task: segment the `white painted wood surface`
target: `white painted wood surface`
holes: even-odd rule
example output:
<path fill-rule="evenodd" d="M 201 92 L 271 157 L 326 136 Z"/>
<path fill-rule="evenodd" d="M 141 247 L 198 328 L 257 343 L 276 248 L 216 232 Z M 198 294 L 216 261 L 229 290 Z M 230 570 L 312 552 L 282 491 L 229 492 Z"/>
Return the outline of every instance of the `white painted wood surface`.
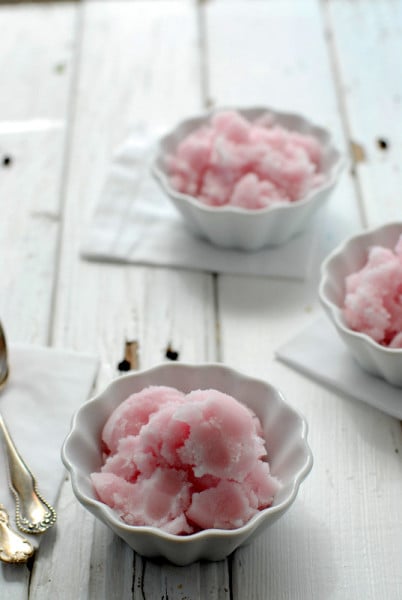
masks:
<path fill-rule="evenodd" d="M 60 492 L 58 526 L 45 537 L 30 572 L 27 568 L 0 566 L 0 599 L 111 599 L 115 598 L 192 600 L 379 599 L 396 600 L 402 597 L 402 480 L 401 465 L 402 439 L 400 423 L 372 409 L 336 395 L 273 360 L 275 348 L 319 314 L 316 288 L 321 257 L 341 238 L 368 224 L 373 225 L 399 216 L 401 139 L 397 125 L 401 117 L 401 0 L 269 0 L 226 0 L 195 3 L 189 0 L 91 0 L 86 2 L 0 5 L 0 212 L 0 314 L 12 339 L 44 343 L 97 353 L 105 367 L 102 382 L 113 376 L 123 355 L 125 339 L 137 339 L 141 368 L 163 361 L 168 344 L 180 353 L 180 359 L 187 362 L 221 361 L 274 382 L 308 419 L 315 465 L 290 512 L 255 542 L 221 563 L 198 563 L 185 568 L 140 558 L 79 506 L 67 480 Z M 89 263 L 79 260 L 79 244 L 99 194 L 114 147 L 135 127 L 166 128 L 177 120 L 211 103 L 218 105 L 264 104 L 301 112 L 330 128 L 339 146 L 347 153 L 351 140 L 364 148 L 366 160 L 355 165 L 355 175 L 346 172 L 328 207 L 325 236 L 315 258 L 313 277 L 303 283 L 257 278 L 225 277 L 167 269 Z M 389 143 L 388 150 L 380 150 L 376 141 L 381 137 Z M 2 164 L 5 155 L 13 158 L 9 167 Z"/>

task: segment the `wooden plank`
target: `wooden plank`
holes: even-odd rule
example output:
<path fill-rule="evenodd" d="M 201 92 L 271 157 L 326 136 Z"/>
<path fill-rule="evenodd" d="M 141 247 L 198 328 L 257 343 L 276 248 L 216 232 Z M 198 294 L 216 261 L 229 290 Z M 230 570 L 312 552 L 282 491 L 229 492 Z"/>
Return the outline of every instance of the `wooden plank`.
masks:
<path fill-rule="evenodd" d="M 1 83 L 0 106 L 0 186 L 1 208 L 0 231 L 0 270 L 2 277 L 0 296 L 0 314 L 10 341 L 16 340 L 45 343 L 48 339 L 59 225 L 60 184 L 64 149 L 72 51 L 71 45 L 74 28 L 75 11 L 73 5 L 53 6 L 0 6 L 0 63 Z M 30 573 L 28 567 L 0 564 L 0 596 L 2 600 L 27 598 Z"/>
<path fill-rule="evenodd" d="M 258 104 L 301 113 L 327 127 L 331 132 L 339 148 L 347 151 L 343 124 L 339 111 L 319 6 L 315 1 L 304 0 L 296 5 L 292 1 L 263 3 L 259 2 L 245 2 L 208 4 L 206 10 L 207 42 L 209 54 L 208 67 L 210 96 L 218 105 L 237 105 Z M 316 285 L 319 277 L 319 267 L 323 256 L 342 238 L 360 227 L 359 210 L 353 181 L 349 174 L 345 172 L 327 207 L 327 227 L 316 253 L 311 278 L 303 284 L 259 279 L 252 280 L 252 288 L 245 286 L 242 278 L 221 277 L 219 287 L 219 303 L 223 320 L 221 326 L 222 339 L 231 338 L 227 345 L 231 355 L 235 353 L 240 357 L 261 342 L 244 335 L 251 323 L 257 330 L 262 319 L 281 323 L 280 328 L 273 328 L 279 337 L 270 339 L 272 349 L 287 339 L 289 333 L 309 322 L 317 309 Z M 240 347 L 232 337 L 237 330 L 244 345 Z M 219 35 L 223 29 L 226 35 Z M 243 317 L 239 323 L 239 313 Z"/>
<path fill-rule="evenodd" d="M 220 277 L 218 301 L 221 329 L 222 357 L 225 362 L 246 372 L 267 379 L 282 389 L 289 403 L 305 414 L 310 426 L 310 442 L 315 458 L 314 470 L 302 487 L 295 504 L 284 517 L 253 544 L 235 553 L 232 565 L 233 598 L 277 599 L 298 598 L 398 598 L 401 593 L 400 563 L 402 556 L 398 538 L 402 516 L 399 498 L 401 493 L 400 466 L 401 432 L 397 421 L 367 407 L 335 395 L 273 360 L 275 348 L 321 312 L 317 305 L 318 268 L 321 258 L 318 254 L 312 279 L 304 283 L 258 280 L 227 277 Z M 207 4 L 206 21 L 209 56 L 209 95 L 216 105 L 264 104 L 305 113 L 326 125 L 333 131 L 340 146 L 347 150 L 347 129 L 338 108 L 338 101 L 319 3 L 306 0 L 302 2 L 244 2 Z M 334 217 L 334 235 L 327 248 L 335 242 L 342 230 L 337 224 L 338 219 L 343 223 L 345 236 L 360 225 L 357 194 L 351 178 L 347 175 L 331 200 L 330 212 Z M 386 482 L 392 482 L 392 494 Z M 361 72 L 368 69 L 361 65 Z"/>
<path fill-rule="evenodd" d="M 57 527 L 49 532 L 42 542 L 31 577 L 29 593 L 29 598 L 59 598 L 63 600 L 74 597 L 78 600 L 84 600 L 90 597 L 88 591 L 91 572 L 91 541 L 97 538 L 94 534 L 95 523 L 92 517 L 78 502 L 73 494 L 70 485 L 63 487 L 57 504 L 58 518 Z M 75 535 L 75 531 L 79 531 L 79 535 Z"/>
<path fill-rule="evenodd" d="M 194 2 L 164 1 L 160 2 L 89 2 L 82 5 L 79 79 L 76 85 L 75 123 L 71 147 L 60 271 L 53 335 L 53 343 L 97 353 L 103 362 L 109 364 L 114 376 L 116 364 L 123 358 L 126 339 L 136 340 L 138 344 L 139 366 L 144 368 L 164 360 L 168 345 L 179 352 L 180 361 L 195 362 L 214 359 L 216 350 L 213 284 L 211 276 L 187 271 L 177 272 L 167 269 L 89 263 L 79 260 L 80 241 L 102 187 L 113 150 L 134 128 L 171 126 L 186 114 L 199 110 L 202 100 L 199 79 L 198 29 Z M 78 573 L 69 580 L 68 597 L 124 597 L 135 575 L 134 593 L 144 598 L 162 597 L 165 589 L 180 590 L 185 570 L 163 565 L 159 579 L 148 577 L 154 567 L 146 561 L 144 571 L 130 569 L 131 552 L 103 528 L 96 527 L 94 542 L 86 529 L 81 532 L 75 508 L 60 514 L 61 523 L 53 551 L 55 556 L 61 555 L 65 545 L 75 538 L 79 553 L 69 552 L 62 570 L 57 563 L 44 560 L 38 563 L 32 579 L 31 598 L 62 597 L 66 573 Z M 211 569 L 203 565 L 195 565 L 190 568 L 193 576 L 185 585 L 189 597 L 198 597 L 197 586 L 206 581 Z M 84 555 L 90 557 L 91 576 L 85 581 L 80 559 Z M 220 564 L 213 581 L 227 581 L 227 564 Z M 115 555 L 122 557 L 124 577 L 115 577 Z M 69 492 L 64 489 L 61 496 L 69 503 Z M 218 592 L 210 598 L 222 598 L 222 592 Z"/>
<path fill-rule="evenodd" d="M 74 25 L 75 7 L 73 3 L 61 4 L 54 3 L 46 5 L 24 6 L 1 6 L 1 39 L 2 51 L 0 57 L 0 71 L 2 75 L 2 92 L 0 96 L 0 108 L 1 122 L 5 120 L 21 121 L 40 118 L 64 122 L 67 108 L 69 77 L 72 66 L 72 53 L 74 41 Z"/>
<path fill-rule="evenodd" d="M 70 286 L 79 290 L 82 278 L 87 288 L 85 305 L 76 293 L 59 294 L 54 338 L 66 337 L 70 346 L 100 351 L 103 362 L 114 364 L 122 357 L 125 337 L 147 337 L 147 325 L 151 326 L 152 351 L 146 346 L 139 348 L 141 367 L 163 360 L 169 341 L 181 351 L 180 359 L 191 362 L 214 354 L 214 335 L 209 337 L 210 326 L 203 328 L 205 320 L 212 319 L 206 300 L 212 293 L 212 282 L 210 277 L 188 272 L 175 273 L 167 269 L 127 268 L 123 266 L 100 265 L 77 261 L 80 241 L 102 188 L 113 150 L 133 129 L 141 127 L 157 129 L 170 126 L 183 115 L 199 109 L 201 100 L 197 76 L 198 70 L 196 21 L 192 3 L 158 2 L 113 3 L 91 2 L 85 7 L 83 56 L 77 112 L 76 132 L 74 142 L 77 146 L 85 141 L 85 149 L 78 154 L 73 147 L 68 194 L 68 217 L 74 224 L 66 223 L 66 240 L 60 284 L 63 289 Z M 200 310 L 205 314 L 201 318 L 198 344 L 188 341 L 187 330 Z M 104 58 L 101 75 L 95 71 L 101 53 Z M 82 322 L 86 323 L 88 335 L 82 339 Z M 180 305 L 183 299 L 189 308 L 182 313 Z M 163 294 L 153 290 L 154 285 L 163 288 Z M 67 333 L 63 324 L 66 320 L 70 325 Z M 158 297 L 158 303 L 152 303 L 152 296 Z M 93 99 L 89 110 L 89 93 Z M 110 306 L 106 314 L 102 305 Z M 176 74 L 172 84 L 171 73 Z M 176 35 L 180 27 L 183 34 Z M 153 314 L 148 314 L 151 305 Z M 96 175 L 88 177 L 90 171 Z M 75 197 L 75 204 L 69 200 Z"/>
<path fill-rule="evenodd" d="M 2 288 L 0 296 L 0 311 L 11 340 L 47 342 L 51 306 L 60 213 L 60 186 L 65 138 L 65 125 L 67 117 L 75 10 L 72 5 L 50 6 L 2 6 L 0 10 L 0 71 L 2 75 L 2 90 L 0 97 L 0 193 L 2 200 L 2 217 L 0 221 L 0 270 L 2 274 Z"/>
<path fill-rule="evenodd" d="M 201 569 L 199 563 L 194 563 L 186 567 L 174 567 L 163 561 L 146 561 L 137 556 L 136 562 L 133 600 L 161 598 L 172 600 L 194 599 L 219 600 L 230 600 L 230 586 L 228 569 L 225 561 L 213 563 L 203 563 Z"/>
<path fill-rule="evenodd" d="M 111 600 L 119 600 L 122 598 L 131 598 L 133 585 L 133 567 L 135 554 L 124 541 L 116 537 L 110 529 L 98 521 L 95 524 L 92 551 L 89 568 L 90 577 L 88 587 L 86 593 L 88 598 L 107 598 Z M 118 573 L 119 584 L 116 586 L 116 574 Z"/>
<path fill-rule="evenodd" d="M 209 52 L 207 68 L 207 93 L 210 105 L 233 106 L 259 105 L 281 110 L 300 113 L 315 122 L 329 129 L 337 147 L 347 156 L 349 151 L 338 101 L 335 91 L 322 22 L 317 3 L 306 0 L 296 3 L 291 0 L 266 2 L 252 2 L 252 10 L 248 9 L 249 3 L 239 2 L 232 3 L 226 2 L 210 3 L 206 5 L 207 48 Z M 360 209 L 356 201 L 355 184 L 350 174 L 345 171 L 328 204 L 321 212 L 324 226 L 316 251 L 312 278 L 317 279 L 318 268 L 324 256 L 343 238 L 360 228 Z M 309 305 L 317 300 L 309 283 L 310 295 Z M 231 279 L 224 277 L 222 282 Z"/>
<path fill-rule="evenodd" d="M 401 220 L 402 154 L 402 133 L 399 125 L 402 119 L 402 81 L 399 75 L 402 70 L 402 40 L 401 36 L 402 2 L 359 0 L 352 2 L 338 1 L 322 3 L 332 30 L 332 49 L 339 74 L 340 86 L 347 118 L 348 133 L 351 141 L 363 150 L 355 166 L 356 173 L 360 187 L 368 225 L 374 227 L 388 220 Z"/>

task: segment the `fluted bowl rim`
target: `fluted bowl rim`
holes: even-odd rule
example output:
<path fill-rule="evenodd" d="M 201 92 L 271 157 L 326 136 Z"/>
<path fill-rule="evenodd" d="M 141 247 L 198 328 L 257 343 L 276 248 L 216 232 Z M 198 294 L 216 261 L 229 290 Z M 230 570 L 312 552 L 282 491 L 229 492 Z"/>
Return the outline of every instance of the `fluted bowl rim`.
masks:
<path fill-rule="evenodd" d="M 347 262 L 363 249 L 367 252 L 372 245 L 381 245 L 393 249 L 396 244 L 390 240 L 395 240 L 395 231 L 402 235 L 402 221 L 393 221 L 366 230 L 345 239 L 326 257 L 321 266 L 321 274 L 319 288 L 319 296 L 321 303 L 330 319 L 335 325 L 346 337 L 368 346 L 385 357 L 390 356 L 402 355 L 402 348 L 391 348 L 383 346 L 364 333 L 353 330 L 347 326 L 342 317 L 340 305 L 331 300 L 328 291 L 330 285 L 343 286 L 336 271 L 336 267 L 340 260 Z M 348 274 L 354 273 L 353 269 L 349 269 Z"/>
<path fill-rule="evenodd" d="M 257 218 L 263 215 L 279 212 L 290 213 L 296 208 L 307 204 L 322 191 L 331 189 L 337 181 L 345 165 L 345 160 L 341 153 L 336 147 L 331 133 L 328 129 L 297 112 L 279 110 L 269 106 L 254 105 L 256 106 L 238 106 L 218 107 L 189 116 L 178 122 L 174 127 L 159 138 L 157 149 L 151 168 L 153 174 L 165 193 L 176 200 L 189 202 L 194 208 L 209 214 L 226 213 L 236 214 L 240 218 L 245 215 Z M 180 192 L 171 186 L 166 168 L 162 165 L 167 152 L 167 148 L 171 146 L 173 139 L 175 146 L 186 134 L 209 121 L 213 115 L 224 111 L 236 111 L 249 120 L 269 113 L 273 118 L 275 123 L 291 130 L 312 135 L 321 142 L 325 150 L 333 154 L 333 160 L 329 169 L 324 169 L 325 179 L 319 186 L 311 190 L 302 198 L 289 204 L 276 204 L 265 208 L 253 209 L 228 205 L 218 206 L 209 206 L 202 203 L 194 196 Z"/>
<path fill-rule="evenodd" d="M 164 363 L 149 369 L 126 374 L 110 382 L 105 389 L 88 401 L 74 414 L 70 431 L 63 445 L 62 459 L 70 474 L 73 491 L 80 503 L 111 528 L 136 550 L 136 536 L 146 536 L 151 548 L 156 540 L 159 551 L 150 550 L 148 556 L 161 555 L 178 564 L 187 564 L 188 560 L 183 552 L 190 551 L 191 562 L 198 559 L 220 560 L 249 538 L 272 522 L 287 510 L 296 498 L 300 485 L 312 468 L 313 458 L 307 440 L 308 425 L 304 418 L 296 410 L 286 403 L 280 391 L 266 381 L 245 375 L 234 369 L 215 363 L 196 365 L 180 363 Z M 150 385 L 172 385 L 186 392 L 190 391 L 191 381 L 221 381 L 221 385 L 215 387 L 224 392 L 236 385 L 255 392 L 255 399 L 246 402 L 244 398 L 236 398 L 244 404 L 260 406 L 261 414 L 265 415 L 268 406 L 277 409 L 279 422 L 289 421 L 291 429 L 289 433 L 297 447 L 297 466 L 289 479 L 287 494 L 276 504 L 260 511 L 241 527 L 232 530 L 208 529 L 185 536 L 175 535 L 150 526 L 132 526 L 124 523 L 110 507 L 98 500 L 93 489 L 89 491 L 88 481 L 91 470 L 85 462 L 85 453 L 95 452 L 96 447 L 100 453 L 99 421 L 105 422 L 106 418 L 119 403 L 129 395 L 128 388 L 132 393 Z M 269 460 L 273 465 L 276 457 L 270 456 Z M 216 543 L 218 550 L 212 549 Z M 206 383 L 205 388 L 213 387 Z M 280 478 L 280 474 L 272 473 Z"/>

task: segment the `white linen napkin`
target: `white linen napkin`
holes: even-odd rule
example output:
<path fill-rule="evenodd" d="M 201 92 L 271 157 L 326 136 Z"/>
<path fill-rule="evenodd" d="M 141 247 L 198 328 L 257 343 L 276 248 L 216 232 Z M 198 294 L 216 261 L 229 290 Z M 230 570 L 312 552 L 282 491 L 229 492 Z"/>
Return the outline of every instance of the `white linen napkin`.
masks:
<path fill-rule="evenodd" d="M 395 387 L 383 380 L 367 373 L 360 367 L 338 335 L 331 323 L 323 316 L 315 321 L 304 330 L 279 348 L 276 352 L 276 357 L 285 363 L 329 387 L 357 400 L 364 402 L 398 419 L 402 419 L 402 388 Z"/>
<path fill-rule="evenodd" d="M 0 394 L 0 411 L 19 452 L 34 475 L 40 492 L 49 503 L 54 505 L 64 473 L 64 469 L 60 455 L 61 447 L 69 430 L 73 413 L 87 399 L 93 385 L 99 363 L 95 357 L 63 350 L 18 344 L 10 346 L 9 353 L 10 374 L 8 383 Z M 8 487 L 8 465 L 2 438 L 0 444 L 0 501 L 9 512 L 11 526 L 15 529 L 15 503 L 14 498 Z M 27 536 L 33 545 L 38 546 L 42 535 Z"/>
<path fill-rule="evenodd" d="M 155 149 L 155 137 L 133 135 L 115 153 L 105 185 L 91 223 L 82 243 L 81 254 L 85 259 L 187 268 L 212 272 L 247 275 L 276 276 L 287 278 L 304 279 L 309 272 L 316 237 L 314 232 L 321 228 L 312 222 L 308 230 L 281 246 L 250 252 L 221 249 L 197 237 L 187 230 L 181 217 L 154 180 L 150 171 L 151 160 Z"/>

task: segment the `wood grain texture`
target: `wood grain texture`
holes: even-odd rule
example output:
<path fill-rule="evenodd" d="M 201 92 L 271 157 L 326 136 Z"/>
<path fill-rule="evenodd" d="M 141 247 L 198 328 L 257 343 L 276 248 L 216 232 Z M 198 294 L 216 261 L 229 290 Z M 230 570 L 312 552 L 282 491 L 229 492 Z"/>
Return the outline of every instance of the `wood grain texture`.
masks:
<path fill-rule="evenodd" d="M 155 598 L 178 600 L 185 600 L 195 598 L 210 600 L 230 600 L 230 587 L 228 567 L 228 562 L 224 561 L 213 563 L 194 563 L 185 567 L 175 567 L 164 561 L 145 560 L 137 556 L 135 566 L 136 573 L 133 600 L 141 600 L 145 598 Z"/>
<path fill-rule="evenodd" d="M 223 360 L 230 365 L 269 380 L 282 389 L 289 402 L 304 413 L 310 426 L 310 441 L 315 459 L 315 465 L 290 512 L 254 544 L 237 552 L 233 560 L 233 597 L 265 599 L 268 591 L 274 599 L 299 598 L 398 598 L 401 592 L 401 578 L 395 566 L 401 558 L 398 542 L 402 513 L 396 495 L 392 498 L 381 491 L 384 469 L 388 472 L 384 480 L 399 485 L 401 433 L 398 422 L 367 407 L 337 396 L 274 361 L 274 349 L 321 312 L 317 304 L 317 284 L 321 258 L 318 254 L 313 276 L 303 284 L 263 280 L 244 283 L 241 278 L 220 277 L 218 294 Z M 341 148 L 348 149 L 347 124 L 339 106 L 338 87 L 324 30 L 325 21 L 319 3 L 306 1 L 297 4 L 286 2 L 220 3 L 207 5 L 207 29 L 209 56 L 209 91 L 216 104 L 264 103 L 302 112 L 329 126 Z M 352 178 L 346 174 L 330 203 L 334 237 L 325 241 L 323 251 L 360 227 L 358 198 Z M 388 558 L 377 556 L 378 544 L 389 547 Z M 224 40 L 219 34 L 225 27 Z M 336 228 L 337 218 L 343 224 Z M 393 531 L 392 523 L 399 523 Z"/>
<path fill-rule="evenodd" d="M 202 3 L 189 0 L 93 0 L 81 2 L 0 6 L 0 199 L 1 207 L 0 232 L 0 313 L 11 339 L 52 344 L 98 354 L 104 366 L 98 380 L 99 389 L 115 375 L 127 341 L 137 341 L 140 369 L 165 360 L 168 346 L 185 362 L 222 361 L 278 385 L 290 404 L 306 415 L 315 465 L 290 511 L 250 545 L 237 551 L 228 561 L 175 567 L 163 561 L 142 559 L 79 505 L 67 479 L 62 487 L 58 504 L 59 524 L 45 536 L 31 569 L 0 565 L 0 600 L 92 599 L 179 600 L 327 600 L 399 600 L 402 596 L 401 428 L 399 422 L 367 406 L 331 392 L 274 360 L 275 349 L 318 315 L 317 286 L 321 259 L 340 239 L 365 226 L 398 217 L 400 142 L 400 88 L 401 37 L 402 0 L 269 0 L 211 0 Z M 79 259 L 81 241 L 103 186 L 114 148 L 131 132 L 169 127 L 182 118 L 205 106 L 261 104 L 301 112 L 332 130 L 337 145 L 348 155 L 353 141 L 358 161 L 353 175 L 346 171 L 326 210 L 327 220 L 317 248 L 311 279 L 301 282 L 210 275 L 170 269 L 89 263 Z"/>
<path fill-rule="evenodd" d="M 57 255 L 60 213 L 60 194 L 63 165 L 66 126 L 75 22 L 75 11 L 72 5 L 64 5 L 56 10 L 53 6 L 2 7 L 0 23 L 0 71 L 2 75 L 2 91 L 0 95 L 0 190 L 2 217 L 0 221 L 0 270 L 2 274 L 2 292 L 0 296 L 0 311 L 11 340 L 33 341 L 46 343 L 48 338 Z M 62 73 L 56 71 L 56 66 L 64 65 Z"/>
<path fill-rule="evenodd" d="M 340 1 L 323 3 L 332 32 L 331 41 L 340 81 L 340 88 L 347 117 L 348 134 L 350 139 L 364 148 L 365 159 L 354 166 L 361 190 L 362 198 L 368 226 L 374 227 L 388 220 L 401 220 L 402 154 L 402 136 L 399 125 L 402 119 L 402 80 L 400 76 L 402 68 L 402 2 L 396 2 L 358 0 L 354 2 Z"/>
<path fill-rule="evenodd" d="M 138 343 L 139 365 L 143 368 L 164 361 L 167 347 L 171 346 L 184 362 L 196 362 L 214 359 L 216 348 L 212 276 L 186 271 L 89 263 L 79 260 L 80 241 L 104 182 L 113 150 L 133 129 L 169 127 L 184 114 L 200 109 L 201 100 L 197 18 L 194 2 L 123 2 L 89 2 L 82 6 L 78 34 L 80 60 L 68 172 L 60 270 L 53 339 L 54 343 L 97 353 L 116 375 L 115 365 L 122 359 L 126 340 L 135 339 Z M 203 587 L 224 581 L 225 562 L 218 570 L 219 577 L 209 578 L 206 574 L 217 570 L 195 564 L 191 568 L 191 577 L 186 577 L 184 570 L 166 565 L 159 570 L 146 562 L 138 583 L 138 559 L 133 572 L 132 553 L 104 528 L 96 528 L 94 540 L 74 522 L 76 512 L 63 511 L 61 530 L 76 535 L 78 547 L 90 557 L 91 574 L 87 582 L 80 577 L 73 578 L 66 599 L 84 594 L 95 598 L 124 597 L 132 584 L 134 596 L 149 599 L 163 596 L 167 588 L 171 597 L 184 586 L 191 597 L 198 597 Z M 35 594 L 62 597 L 62 574 L 47 561 L 38 559 L 31 586 Z M 121 557 L 125 576 L 115 579 L 116 566 L 115 554 Z M 69 569 L 81 571 L 76 556 L 71 555 Z M 56 541 L 55 553 L 61 552 L 66 537 L 61 535 Z M 63 489 L 63 496 L 69 497 L 69 492 Z M 47 581 L 45 589 L 39 584 Z"/>
<path fill-rule="evenodd" d="M 2 6 L 0 12 L 0 63 L 1 83 L 0 106 L 0 198 L 1 208 L 0 231 L 0 270 L 2 279 L 0 293 L 0 315 L 10 342 L 19 341 L 47 343 L 51 319 L 52 296 L 56 267 L 56 253 L 59 231 L 61 174 L 64 156 L 65 135 L 70 79 L 69 67 L 72 60 L 75 11 L 71 4 L 55 10 L 51 7 L 18 7 Z M 31 575 L 28 567 L 0 564 L 0 597 L 4 600 L 26 600 Z M 57 69 L 62 64 L 63 70 Z"/>

